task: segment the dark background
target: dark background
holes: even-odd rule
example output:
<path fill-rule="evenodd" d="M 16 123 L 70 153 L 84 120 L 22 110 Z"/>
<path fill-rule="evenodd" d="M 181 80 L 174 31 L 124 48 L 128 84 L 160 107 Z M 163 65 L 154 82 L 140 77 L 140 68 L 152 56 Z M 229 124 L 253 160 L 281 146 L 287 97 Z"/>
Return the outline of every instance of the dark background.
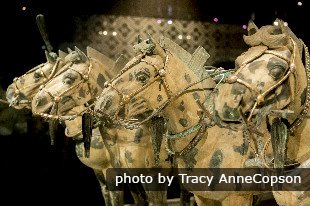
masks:
<path fill-rule="evenodd" d="M 2 88 L 6 88 L 13 78 L 20 75 L 29 69 L 45 60 L 42 48 L 44 44 L 36 25 L 35 18 L 37 14 L 44 14 L 51 43 L 56 52 L 60 44 L 65 41 L 72 41 L 75 29 L 75 21 L 76 17 L 85 18 L 93 14 L 103 14 L 128 15 L 177 19 L 208 21 L 212 22 L 214 17 L 220 19 L 218 23 L 231 24 L 237 24 L 241 25 L 246 24 L 252 18 L 259 27 L 263 25 L 270 24 L 278 17 L 288 22 L 289 26 L 296 35 L 304 40 L 306 44 L 310 44 L 310 31 L 307 21 L 309 19 L 310 3 L 304 0 L 301 0 L 302 6 L 297 5 L 298 0 L 288 0 L 284 1 L 278 0 L 231 1 L 217 0 L 113 0 L 95 0 L 75 1 L 71 0 L 67 1 L 63 0 L 17 0 L 15 7 L 15 11 L 11 14 L 3 19 L 9 25 L 3 27 L 2 32 L 5 36 L 3 40 L 6 61 L 1 61 L 1 75 L 0 80 Z M 26 6 L 26 10 L 21 9 Z M 11 62 L 9 59 L 15 59 Z"/>
<path fill-rule="evenodd" d="M 245 25 L 252 17 L 258 26 L 270 24 L 278 17 L 288 22 L 289 26 L 296 35 L 304 40 L 306 44 L 310 46 L 310 34 L 307 21 L 309 17 L 309 2 L 302 0 L 303 6 L 297 6 L 297 1 L 293 0 L 287 1 L 251 1 L 195 0 L 191 1 L 181 0 L 138 0 L 134 1 L 116 0 L 88 0 L 84 1 L 36 0 L 17 0 L 15 4 L 15 10 L 9 12 L 9 14 L 2 18 L 2 52 L 2 59 L 0 63 L 0 84 L 5 90 L 15 76 L 19 76 L 35 66 L 45 61 L 44 53 L 42 48 L 44 44 L 36 25 L 35 18 L 37 14 L 44 14 L 51 43 L 55 52 L 63 41 L 72 41 L 75 29 L 74 25 L 76 17 L 85 18 L 93 14 L 103 14 L 126 15 L 179 19 L 208 21 L 212 22 L 214 17 L 219 17 L 219 23 Z M 10 201 L 11 205 L 20 201 L 25 204 L 52 205 L 58 204 L 83 205 L 104 205 L 99 186 L 95 177 L 90 169 L 80 163 L 74 152 L 74 143 L 69 139 L 64 139 L 63 127 L 59 129 L 58 140 L 56 146 L 50 146 L 47 131 L 47 125 L 36 123 L 37 120 L 29 119 L 29 133 L 25 135 L 13 135 L 5 137 L 0 137 L 0 170 L 1 174 L 0 183 L 0 201 Z M 26 6 L 26 10 L 21 9 Z M 42 126 L 39 130 L 38 125 Z"/>

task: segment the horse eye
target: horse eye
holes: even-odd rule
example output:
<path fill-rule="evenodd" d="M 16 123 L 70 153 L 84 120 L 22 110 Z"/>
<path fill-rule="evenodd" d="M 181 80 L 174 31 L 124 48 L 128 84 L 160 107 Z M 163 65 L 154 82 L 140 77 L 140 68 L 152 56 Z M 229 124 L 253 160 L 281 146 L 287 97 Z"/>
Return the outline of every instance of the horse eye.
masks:
<path fill-rule="evenodd" d="M 36 79 L 40 79 L 42 76 L 40 73 L 36 72 L 34 74 L 34 78 Z"/>
<path fill-rule="evenodd" d="M 144 84 L 145 83 L 149 80 L 150 76 L 150 74 L 148 72 L 144 71 L 140 71 L 138 72 L 137 72 L 135 76 L 136 80 Z"/>
<path fill-rule="evenodd" d="M 283 66 L 279 65 L 275 65 L 273 69 L 270 71 L 270 75 L 275 79 L 279 79 L 282 74 L 283 74 L 284 70 L 285 70 Z"/>
<path fill-rule="evenodd" d="M 70 85 L 71 84 L 74 82 L 74 79 L 67 77 L 65 79 L 64 77 L 63 83 L 66 84 Z"/>

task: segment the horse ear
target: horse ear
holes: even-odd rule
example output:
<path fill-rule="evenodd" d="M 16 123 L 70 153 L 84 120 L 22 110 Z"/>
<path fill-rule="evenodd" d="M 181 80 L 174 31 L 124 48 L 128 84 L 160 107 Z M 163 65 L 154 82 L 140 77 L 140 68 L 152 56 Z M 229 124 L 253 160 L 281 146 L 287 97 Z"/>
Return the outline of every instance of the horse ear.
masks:
<path fill-rule="evenodd" d="M 138 35 L 137 38 L 137 44 L 141 43 L 142 41 L 142 39 L 140 35 Z"/>
<path fill-rule="evenodd" d="M 248 34 L 249 36 L 255 34 L 257 32 L 258 28 L 253 21 L 254 20 L 249 20 L 247 30 L 248 30 Z"/>
<path fill-rule="evenodd" d="M 151 34 L 148 33 L 148 42 L 146 43 L 151 44 L 153 43 L 154 44 L 153 38 L 152 38 Z"/>
<path fill-rule="evenodd" d="M 70 53 L 72 52 L 72 49 L 68 47 L 67 49 L 69 54 Z"/>
<path fill-rule="evenodd" d="M 158 54 L 159 55 L 164 59 L 166 58 L 166 54 L 164 50 L 160 45 L 160 44 L 155 41 L 154 40 L 150 34 L 148 34 L 150 42 L 151 43 L 155 44 L 155 47 L 153 51 L 154 54 Z"/>
<path fill-rule="evenodd" d="M 88 61 L 88 57 L 86 56 L 84 52 L 83 52 L 75 46 L 75 50 L 79 55 L 81 61 L 84 62 Z"/>
<path fill-rule="evenodd" d="M 58 50 L 58 55 L 63 61 L 68 54 L 65 52 L 61 50 Z"/>
<path fill-rule="evenodd" d="M 302 54 L 303 49 L 303 45 L 304 45 L 303 41 L 296 36 L 292 31 L 287 24 L 286 22 L 286 25 L 284 21 L 280 19 L 277 19 L 275 20 L 279 22 L 279 25 L 281 29 L 281 33 L 285 34 L 291 37 L 295 43 L 296 43 L 300 54 Z"/>
<path fill-rule="evenodd" d="M 276 18 L 276 20 L 274 22 L 274 29 L 272 33 L 274 35 L 283 34 L 285 30 L 284 27 L 284 21 L 278 18 Z"/>
<path fill-rule="evenodd" d="M 46 50 L 45 49 L 45 54 L 46 58 L 49 63 L 53 63 L 57 60 Z"/>

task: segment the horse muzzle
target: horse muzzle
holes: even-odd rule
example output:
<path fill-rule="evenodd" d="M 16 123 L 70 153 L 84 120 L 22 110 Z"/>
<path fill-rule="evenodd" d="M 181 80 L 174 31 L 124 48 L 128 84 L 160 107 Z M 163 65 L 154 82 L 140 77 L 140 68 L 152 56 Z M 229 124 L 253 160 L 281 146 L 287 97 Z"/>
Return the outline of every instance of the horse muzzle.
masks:
<path fill-rule="evenodd" d="M 50 95 L 43 91 L 39 91 L 34 97 L 31 104 L 33 113 L 45 113 L 49 111 L 53 105 L 53 101 Z"/>
<path fill-rule="evenodd" d="M 6 98 L 9 103 L 10 106 L 15 108 L 16 109 L 21 109 L 26 108 L 31 109 L 31 102 L 27 97 L 27 96 L 23 94 L 23 93 L 16 89 L 11 85 L 7 88 L 6 94 Z"/>

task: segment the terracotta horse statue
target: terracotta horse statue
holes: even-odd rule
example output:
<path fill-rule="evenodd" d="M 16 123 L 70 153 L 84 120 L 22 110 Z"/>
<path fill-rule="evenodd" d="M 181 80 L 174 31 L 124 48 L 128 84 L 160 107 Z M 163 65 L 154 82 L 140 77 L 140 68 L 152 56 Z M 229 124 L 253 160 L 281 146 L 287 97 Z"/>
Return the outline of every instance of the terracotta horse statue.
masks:
<path fill-rule="evenodd" d="M 0 136 L 6 136 L 14 134 L 23 134 L 27 133 L 28 129 L 28 125 L 27 122 L 29 115 L 29 111 L 26 110 L 28 109 L 17 110 L 11 107 L 9 107 L 9 103 L 3 99 L 7 98 L 5 96 L 5 92 L 0 85 Z"/>
<path fill-rule="evenodd" d="M 223 123 L 231 121 L 242 121 L 242 116 L 244 116 L 248 125 L 256 119 L 268 125 L 269 130 L 261 130 L 261 132 L 272 134 L 267 141 L 261 141 L 256 139 L 258 147 L 258 155 L 255 161 L 262 167 L 280 168 L 283 169 L 288 166 L 292 167 L 309 168 L 309 155 L 308 139 L 310 130 L 309 127 L 310 122 L 308 118 L 305 118 L 309 112 L 310 98 L 310 59 L 308 49 L 301 39 L 298 39 L 288 26 L 284 24 L 282 20 L 276 19 L 277 25 L 269 25 L 259 28 L 251 21 L 248 27 L 248 35 L 243 37 L 245 41 L 251 48 L 236 59 L 237 70 L 219 90 L 219 94 L 216 98 L 215 105 L 216 114 Z M 273 193 L 276 200 L 279 205 L 287 206 L 300 205 L 310 205 L 310 199 L 307 191 L 274 191 Z M 268 156 L 264 150 L 269 144 L 272 151 Z M 303 63 L 303 50 L 304 52 L 305 63 Z"/>
<path fill-rule="evenodd" d="M 39 65 L 25 73 L 24 75 L 14 79 L 13 83 L 7 88 L 6 97 L 11 106 L 18 109 L 25 108 L 31 109 L 31 101 L 35 94 L 39 92 L 44 86 L 48 82 L 57 75 L 68 68 L 73 62 L 78 61 L 79 53 L 68 48 L 69 54 L 59 51 L 59 56 L 55 55 L 56 54 L 46 52 L 47 62 Z M 100 133 L 94 130 L 92 139 L 90 143 L 91 147 L 90 148 L 92 154 L 92 158 L 85 158 L 84 145 L 83 141 L 78 140 L 75 146 L 77 155 L 80 161 L 88 167 L 92 168 L 99 182 L 104 199 L 107 205 L 111 205 L 109 191 L 106 189 L 105 180 L 101 170 L 104 167 L 109 163 L 109 157 L 103 144 Z M 63 120 L 67 126 L 65 132 L 66 136 L 71 137 L 81 134 L 81 118 L 79 117 L 73 120 Z M 68 116 L 76 115 L 85 110 L 85 107 L 79 106 L 81 107 L 76 107 L 67 112 Z"/>
<path fill-rule="evenodd" d="M 14 78 L 13 83 L 9 85 L 6 91 L 6 98 L 11 108 L 12 109 L 4 110 L 8 112 L 12 110 L 13 116 L 20 112 L 20 116 L 19 118 L 21 121 L 22 117 L 21 111 L 27 111 L 27 109 L 31 109 L 31 102 L 32 98 L 42 85 L 52 78 L 52 76 L 64 66 L 66 53 L 60 50 L 59 49 L 58 56 L 56 53 L 50 52 L 45 51 L 46 62 L 38 65 L 31 69 L 21 76 Z M 3 118 L 7 117 L 12 118 L 12 114 L 11 117 L 4 113 Z M 13 111 L 12 108 L 21 110 L 19 112 Z"/>
<path fill-rule="evenodd" d="M 31 110 L 31 101 L 33 96 L 39 91 L 39 87 L 44 84 L 52 78 L 59 69 L 63 67 L 65 63 L 65 56 L 68 54 L 60 50 L 59 49 L 59 54 L 54 53 L 45 51 L 46 62 L 38 65 L 31 69 L 21 76 L 14 78 L 13 83 L 9 85 L 6 92 L 6 96 L 7 100 L 11 106 L 17 109 L 26 108 Z"/>
<path fill-rule="evenodd" d="M 132 115 L 132 111 L 137 111 L 134 101 L 141 101 L 146 102 L 145 107 L 153 111 L 140 121 L 131 123 L 131 126 L 138 126 L 157 116 L 163 117 L 166 121 L 167 150 L 174 155 L 178 167 L 183 168 L 242 168 L 250 153 L 248 142 L 243 137 L 243 132 L 214 126 L 212 122 L 213 117 L 212 110 L 213 106 L 214 90 L 217 86 L 216 82 L 212 79 L 219 76 L 225 78 L 221 72 L 216 70 L 210 73 L 195 69 L 195 67 L 191 67 L 190 62 L 183 54 L 178 52 L 178 45 L 172 48 L 166 47 L 164 38 L 158 43 L 151 38 L 145 41 L 146 47 L 141 54 L 136 56 L 123 68 L 119 74 L 106 84 L 106 88 L 102 92 L 96 101 L 94 110 L 103 121 L 114 122 L 116 123 L 134 118 L 139 114 Z M 199 205 L 218 205 L 220 200 L 223 205 L 241 204 L 239 205 L 251 205 L 253 192 L 190 191 L 194 193 L 196 201 Z"/>
<path fill-rule="evenodd" d="M 32 110 L 34 114 L 42 116 L 46 118 L 52 118 L 60 115 L 79 114 L 71 110 L 74 108 L 81 109 L 84 104 L 93 102 L 96 96 L 102 91 L 105 82 L 114 76 L 113 72 L 117 71 L 124 61 L 119 59 L 113 67 L 112 62 L 107 61 L 108 58 L 88 46 L 86 55 L 81 51 L 76 49 L 79 55 L 79 61 L 69 67 L 61 73 L 59 73 L 38 92 L 33 99 L 32 104 Z M 100 131 L 104 141 L 98 139 L 96 134 L 96 141 L 105 148 L 96 148 L 97 153 L 90 150 L 90 159 L 94 158 L 93 156 L 100 152 L 102 153 L 100 158 L 105 158 L 110 163 L 101 168 L 104 175 L 107 168 L 115 167 L 133 168 L 140 167 L 150 167 L 155 165 L 153 156 L 153 148 L 149 146 L 151 139 L 151 134 L 148 127 L 144 126 L 135 130 L 112 128 L 104 128 Z M 133 194 L 134 199 L 137 205 L 145 204 L 145 200 L 154 205 L 166 204 L 166 192 L 149 192 L 147 201 L 143 193 L 137 195 Z M 82 141 L 82 122 L 80 116 L 73 121 L 66 121 L 66 135 L 72 137 L 78 141 Z M 123 204 L 122 191 L 118 193 L 114 192 L 111 196 L 111 201 L 113 205 L 119 205 Z M 83 145 L 77 145 L 76 150 L 78 155 L 85 150 Z M 95 128 L 92 133 L 99 134 L 98 128 Z M 87 162 L 87 159 L 83 159 L 83 163 Z M 162 165 L 167 164 L 164 160 Z M 93 145 L 90 145 L 91 150 Z M 108 150 L 108 155 L 105 154 Z M 142 155 L 145 158 L 141 159 Z M 93 136 L 91 141 L 93 143 Z"/>

